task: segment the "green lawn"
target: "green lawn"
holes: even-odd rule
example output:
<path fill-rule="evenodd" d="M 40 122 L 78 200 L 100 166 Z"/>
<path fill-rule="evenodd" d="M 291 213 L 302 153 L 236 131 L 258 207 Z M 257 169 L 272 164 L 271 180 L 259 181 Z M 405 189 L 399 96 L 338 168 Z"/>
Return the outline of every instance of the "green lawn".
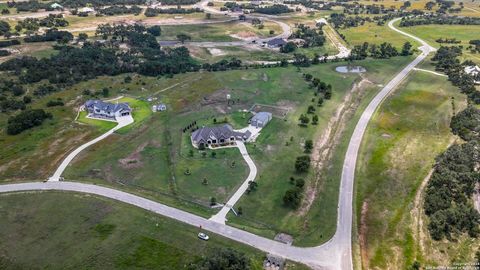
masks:
<path fill-rule="evenodd" d="M 198 240 L 197 236 L 199 229 L 146 211 L 135 207 L 99 197 L 67 192 L 49 192 L 44 193 L 4 194 L 0 195 L 0 247 L 0 268 L 5 269 L 184 269 L 188 264 L 209 254 L 216 248 L 230 247 L 245 254 L 251 261 L 252 269 L 261 269 L 264 253 L 214 234 L 208 233 L 211 239 L 207 241 Z M 304 269 L 303 266 L 289 263 L 295 269 Z"/>
<path fill-rule="evenodd" d="M 89 114 L 85 111 L 81 111 L 79 114 L 77 121 L 88 125 L 95 126 L 98 130 L 99 132 L 104 133 L 111 129 L 117 125 L 115 122 L 99 120 L 95 119 L 87 118 L 87 114 Z"/>
<path fill-rule="evenodd" d="M 358 234 L 361 223 L 360 214 L 364 206 L 366 210 L 365 223 L 366 232 L 364 231 L 367 248 L 362 262 L 365 269 L 405 269 L 412 264 L 414 260 L 420 260 L 423 265 L 441 264 L 447 265 L 459 254 L 456 245 L 451 244 L 449 248 L 453 256 L 438 255 L 433 251 L 439 247 L 438 243 L 433 243 L 423 254 L 419 248 L 419 242 L 417 241 L 411 214 L 414 198 L 420 184 L 432 166 L 435 156 L 444 150 L 453 138 L 449 128 L 449 123 L 453 112 L 451 98 L 455 97 L 455 107 L 457 111 L 465 107 L 465 97 L 444 78 L 419 71 L 412 74 L 392 96 L 388 98 L 375 115 L 368 128 L 361 148 L 357 166 L 355 211 L 356 215 L 356 229 Z M 427 234 L 424 227 L 422 233 Z"/>

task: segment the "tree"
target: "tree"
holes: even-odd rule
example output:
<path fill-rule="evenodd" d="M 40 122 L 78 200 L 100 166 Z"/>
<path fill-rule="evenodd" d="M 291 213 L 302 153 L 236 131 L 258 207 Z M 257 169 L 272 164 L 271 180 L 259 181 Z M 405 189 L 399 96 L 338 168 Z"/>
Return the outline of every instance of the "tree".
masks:
<path fill-rule="evenodd" d="M 217 201 L 216 203 L 216 198 L 215 197 L 211 197 L 210 202 L 210 204 L 211 206 L 216 205 Z"/>
<path fill-rule="evenodd" d="M 302 192 L 301 188 L 295 187 L 286 191 L 284 197 L 283 196 L 283 201 L 285 205 L 290 207 L 294 209 L 298 208 L 301 202 L 302 196 Z"/>
<path fill-rule="evenodd" d="M 309 105 L 307 111 L 308 114 L 313 114 L 316 110 L 314 106 L 313 105 Z"/>
<path fill-rule="evenodd" d="M 161 34 L 161 27 L 157 25 L 153 26 L 147 28 L 147 32 L 156 37 L 160 36 Z"/>
<path fill-rule="evenodd" d="M 311 151 L 313 148 L 313 141 L 311 140 L 306 140 L 304 146 L 304 152 L 307 153 L 311 153 Z"/>
<path fill-rule="evenodd" d="M 183 44 L 186 42 L 184 41 L 191 40 L 191 36 L 190 36 L 186 34 L 178 34 L 177 37 L 177 39 Z"/>
<path fill-rule="evenodd" d="M 324 101 L 323 97 L 319 97 L 317 102 L 317 106 L 320 107 L 322 106 Z"/>
<path fill-rule="evenodd" d="M 305 184 L 305 180 L 301 178 L 297 178 L 299 179 L 296 179 L 295 184 L 295 186 L 302 189 L 303 188 Z"/>
<path fill-rule="evenodd" d="M 300 125 L 304 126 L 308 125 L 308 124 L 310 120 L 306 115 L 302 114 L 301 115 L 299 119 L 300 123 Z"/>
<path fill-rule="evenodd" d="M 312 119 L 312 123 L 313 125 L 317 125 L 319 120 L 318 116 L 317 115 L 313 115 Z"/>
<path fill-rule="evenodd" d="M 254 181 L 249 181 L 248 183 L 247 194 L 249 194 L 251 192 L 256 190 L 258 186 L 258 183 Z"/>
<path fill-rule="evenodd" d="M 208 180 L 205 176 L 202 181 L 203 186 L 204 185 L 208 185 Z"/>
<path fill-rule="evenodd" d="M 400 54 L 403 56 L 407 56 L 413 53 L 411 53 L 412 44 L 409 42 L 405 42 L 402 48 L 402 50 Z"/>
<path fill-rule="evenodd" d="M 243 209 L 240 205 L 237 210 L 238 215 L 242 215 L 243 213 Z"/>
<path fill-rule="evenodd" d="M 205 15 L 206 19 L 210 20 L 212 16 L 212 14 L 210 13 L 206 13 Z"/>
<path fill-rule="evenodd" d="M 189 156 L 192 157 L 194 156 L 194 152 L 193 149 L 190 149 L 189 152 Z"/>
<path fill-rule="evenodd" d="M 304 155 L 306 156 L 300 156 L 296 158 L 295 164 L 295 168 L 297 173 L 303 173 L 307 172 L 310 166 L 311 159 L 309 158 L 311 157 Z"/>
<path fill-rule="evenodd" d="M 211 157 L 214 158 L 216 158 L 216 152 L 214 151 L 211 152 Z"/>

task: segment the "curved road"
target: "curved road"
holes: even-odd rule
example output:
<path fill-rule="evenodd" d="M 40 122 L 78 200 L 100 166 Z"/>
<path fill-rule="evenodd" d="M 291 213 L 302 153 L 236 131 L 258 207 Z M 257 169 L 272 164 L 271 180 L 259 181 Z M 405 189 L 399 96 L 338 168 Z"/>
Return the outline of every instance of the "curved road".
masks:
<path fill-rule="evenodd" d="M 61 190 L 88 193 L 106 197 L 136 206 L 177 220 L 195 226 L 200 226 L 204 229 L 275 255 L 306 264 L 316 269 L 352 269 L 351 238 L 354 176 L 357 157 L 363 136 L 369 121 L 381 103 L 424 58 L 435 49 L 423 41 L 411 35 L 397 29 L 392 24 L 399 19 L 395 19 L 388 24 L 390 28 L 402 34 L 413 38 L 423 44 L 419 49 L 423 52 L 401 71 L 374 97 L 360 117 L 348 146 L 342 171 L 338 208 L 336 234 L 327 242 L 321 246 L 304 248 L 291 246 L 269 239 L 226 225 L 197 216 L 135 195 L 109 188 L 89 184 L 70 182 L 60 182 L 56 181 L 44 183 L 37 182 L 16 184 L 0 185 L 0 192 L 12 192 L 38 190 Z"/>

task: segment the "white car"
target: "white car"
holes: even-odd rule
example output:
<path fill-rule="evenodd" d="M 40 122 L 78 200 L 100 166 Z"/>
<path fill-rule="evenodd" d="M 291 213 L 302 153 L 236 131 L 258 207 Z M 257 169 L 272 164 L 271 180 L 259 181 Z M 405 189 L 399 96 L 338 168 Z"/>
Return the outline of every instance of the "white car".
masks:
<path fill-rule="evenodd" d="M 207 234 L 203 233 L 199 233 L 198 235 L 198 239 L 199 238 L 203 240 L 207 241 L 209 240 L 209 236 Z"/>

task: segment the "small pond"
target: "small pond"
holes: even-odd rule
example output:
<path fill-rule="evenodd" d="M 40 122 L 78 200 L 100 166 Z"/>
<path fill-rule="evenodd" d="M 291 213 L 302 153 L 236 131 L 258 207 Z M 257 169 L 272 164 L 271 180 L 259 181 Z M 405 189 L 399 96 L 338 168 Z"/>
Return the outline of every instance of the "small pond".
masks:
<path fill-rule="evenodd" d="M 340 73 L 361 73 L 366 72 L 366 69 L 364 67 L 360 66 L 339 66 L 335 68 L 336 71 Z"/>

